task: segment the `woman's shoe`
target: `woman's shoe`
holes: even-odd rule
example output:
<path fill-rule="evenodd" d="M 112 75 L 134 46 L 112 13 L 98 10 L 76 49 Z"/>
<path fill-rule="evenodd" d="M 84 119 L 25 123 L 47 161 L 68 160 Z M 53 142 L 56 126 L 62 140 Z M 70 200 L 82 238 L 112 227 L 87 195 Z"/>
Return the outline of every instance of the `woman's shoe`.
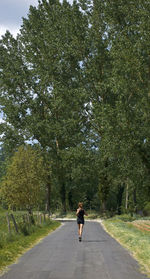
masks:
<path fill-rule="evenodd" d="M 79 238 L 79 242 L 81 242 L 82 238 L 80 236 Z"/>

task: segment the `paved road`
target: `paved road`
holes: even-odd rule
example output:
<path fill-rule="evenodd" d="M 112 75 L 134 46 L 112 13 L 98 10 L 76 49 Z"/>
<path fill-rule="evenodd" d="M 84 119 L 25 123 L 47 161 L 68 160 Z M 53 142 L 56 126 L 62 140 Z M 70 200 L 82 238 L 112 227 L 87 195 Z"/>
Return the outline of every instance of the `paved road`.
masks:
<path fill-rule="evenodd" d="M 86 222 L 84 229 L 83 239 L 82 243 L 78 242 L 77 229 L 76 221 L 72 222 L 65 222 L 64 225 L 48 236 L 41 242 L 22 256 L 17 264 L 12 265 L 8 273 L 0 277 L 0 279 L 143 279 L 147 277 L 143 275 L 138 271 L 138 265 L 125 249 L 121 247 L 118 243 L 105 232 L 99 223 L 95 222 Z"/>

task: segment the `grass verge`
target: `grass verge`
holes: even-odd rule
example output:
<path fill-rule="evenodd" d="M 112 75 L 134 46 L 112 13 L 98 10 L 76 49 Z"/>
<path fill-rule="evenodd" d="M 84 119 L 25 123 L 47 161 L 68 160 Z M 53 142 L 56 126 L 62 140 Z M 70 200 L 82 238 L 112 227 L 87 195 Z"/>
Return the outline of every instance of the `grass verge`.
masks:
<path fill-rule="evenodd" d="M 112 219 L 103 220 L 103 223 L 104 227 L 109 234 L 116 239 L 119 243 L 130 251 L 134 258 L 138 261 L 141 268 L 141 271 L 149 276 L 150 276 L 150 232 L 148 231 L 142 231 L 140 230 L 131 223 L 133 222 L 125 222 L 121 220 L 118 218 L 110 218 Z"/>
<path fill-rule="evenodd" d="M 76 219 L 77 217 L 76 215 L 76 211 L 72 211 L 64 213 L 60 211 L 55 212 L 52 216 L 52 217 L 57 218 L 65 218 L 70 219 L 74 218 Z M 92 210 L 85 210 L 88 215 L 89 216 L 85 216 L 85 219 L 95 219 L 103 217 L 96 211 Z"/>
<path fill-rule="evenodd" d="M 36 227 L 36 230 L 30 235 L 25 236 L 22 234 L 15 235 L 10 235 L 7 239 L 4 246 L 0 249 L 0 274 L 2 274 L 7 266 L 15 262 L 21 255 L 40 241 L 41 239 L 60 226 L 60 223 L 55 221 L 50 220 L 44 225 Z"/>

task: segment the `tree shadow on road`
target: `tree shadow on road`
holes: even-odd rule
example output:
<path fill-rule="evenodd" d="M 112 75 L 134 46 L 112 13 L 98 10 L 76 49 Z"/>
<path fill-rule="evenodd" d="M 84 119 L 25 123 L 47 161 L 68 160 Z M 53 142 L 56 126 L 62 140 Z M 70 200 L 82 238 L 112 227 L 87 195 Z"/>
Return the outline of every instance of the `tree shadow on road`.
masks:
<path fill-rule="evenodd" d="M 82 240 L 82 242 L 92 242 L 90 243 L 95 242 L 106 242 L 108 240 L 105 239 L 103 240 Z"/>

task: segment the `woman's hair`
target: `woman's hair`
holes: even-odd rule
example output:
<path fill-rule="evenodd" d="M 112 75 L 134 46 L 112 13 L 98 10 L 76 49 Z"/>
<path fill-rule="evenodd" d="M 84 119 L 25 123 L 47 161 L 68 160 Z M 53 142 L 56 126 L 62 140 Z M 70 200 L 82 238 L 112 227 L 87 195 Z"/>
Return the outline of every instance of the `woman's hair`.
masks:
<path fill-rule="evenodd" d="M 81 202 L 79 202 L 78 205 L 80 208 L 83 208 L 83 203 Z"/>

